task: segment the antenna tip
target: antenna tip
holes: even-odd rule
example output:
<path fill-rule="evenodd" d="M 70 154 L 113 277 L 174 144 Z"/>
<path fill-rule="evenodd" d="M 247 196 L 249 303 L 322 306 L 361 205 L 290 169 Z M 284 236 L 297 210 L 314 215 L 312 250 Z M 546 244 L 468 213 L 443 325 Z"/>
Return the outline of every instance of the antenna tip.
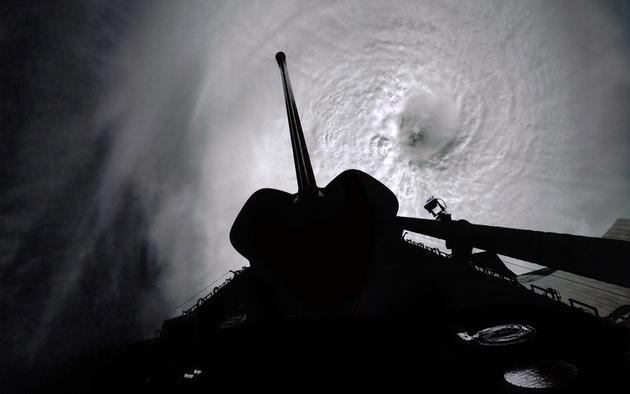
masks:
<path fill-rule="evenodd" d="M 277 52 L 275 56 L 276 60 L 278 63 L 280 65 L 285 62 L 286 57 L 284 53 L 284 52 L 279 51 L 281 52 Z"/>

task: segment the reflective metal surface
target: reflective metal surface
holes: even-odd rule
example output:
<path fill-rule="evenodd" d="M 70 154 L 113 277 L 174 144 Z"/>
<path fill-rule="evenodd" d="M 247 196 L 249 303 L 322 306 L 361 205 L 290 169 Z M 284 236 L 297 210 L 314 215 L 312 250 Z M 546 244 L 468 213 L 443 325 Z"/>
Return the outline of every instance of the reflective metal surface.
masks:
<path fill-rule="evenodd" d="M 558 387 L 565 387 L 575 380 L 578 374 L 578 368 L 573 364 L 569 362 L 561 360 L 542 360 L 526 365 L 510 369 L 504 373 L 504 379 L 509 383 L 517 387 L 533 389 L 542 389 Z"/>
<path fill-rule="evenodd" d="M 514 323 L 494 326 L 483 329 L 473 334 L 469 334 L 468 332 L 461 332 L 457 334 L 463 341 L 479 343 L 480 345 L 493 346 L 509 345 L 523 342 L 529 339 L 535 335 L 536 331 L 532 326 Z"/>

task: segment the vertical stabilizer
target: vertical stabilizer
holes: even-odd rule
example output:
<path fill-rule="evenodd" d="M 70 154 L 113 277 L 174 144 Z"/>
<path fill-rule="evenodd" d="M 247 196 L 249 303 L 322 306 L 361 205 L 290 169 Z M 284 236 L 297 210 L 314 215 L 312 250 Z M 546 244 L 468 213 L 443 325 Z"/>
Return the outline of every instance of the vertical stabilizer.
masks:
<path fill-rule="evenodd" d="M 298 195 L 302 197 L 313 194 L 317 189 L 316 183 L 309 156 L 300 121 L 286 65 L 286 55 L 282 52 L 276 53 L 276 59 L 281 72 L 287 113 L 289 126 L 298 186 Z"/>

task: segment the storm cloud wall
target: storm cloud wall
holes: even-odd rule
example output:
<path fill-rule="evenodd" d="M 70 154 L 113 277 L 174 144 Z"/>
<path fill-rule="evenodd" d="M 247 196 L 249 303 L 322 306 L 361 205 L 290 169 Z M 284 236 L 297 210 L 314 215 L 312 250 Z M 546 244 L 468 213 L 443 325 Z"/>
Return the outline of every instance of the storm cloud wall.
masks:
<path fill-rule="evenodd" d="M 1 364 L 4 372 L 21 366 L 54 364 L 59 358 L 117 341 L 139 338 L 157 325 L 163 304 L 157 281 L 160 270 L 154 259 L 154 247 L 147 242 L 147 210 L 131 183 L 122 184 L 104 221 L 99 193 L 106 164 L 111 156 L 111 130 L 94 121 L 104 91 L 110 82 L 116 67 L 112 54 L 129 31 L 130 23 L 142 10 L 137 7 L 111 2 L 66 1 L 58 4 L 47 2 L 6 2 L 0 7 L 1 43 L 1 107 L 0 204 L 2 219 L 0 226 L 0 332 Z"/>

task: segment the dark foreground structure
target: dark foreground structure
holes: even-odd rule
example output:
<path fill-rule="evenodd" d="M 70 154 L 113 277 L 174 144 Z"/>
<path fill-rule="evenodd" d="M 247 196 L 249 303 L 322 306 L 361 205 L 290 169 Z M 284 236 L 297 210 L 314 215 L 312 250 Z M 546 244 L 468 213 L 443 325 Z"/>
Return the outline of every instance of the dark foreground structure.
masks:
<path fill-rule="evenodd" d="M 234 222 L 230 236 L 233 246 L 251 263 L 181 316 L 166 321 L 156 338 L 86 356 L 55 374 L 47 384 L 65 392 L 210 392 L 220 387 L 305 390 L 314 387 L 328 391 L 382 387 L 431 392 L 489 392 L 510 393 L 533 392 L 628 392 L 628 311 L 622 307 L 606 318 L 589 312 L 589 304 L 573 299 L 568 306 L 554 288 L 526 287 L 503 263 L 498 253 L 625 288 L 630 286 L 630 242 L 476 225 L 463 221 L 452 221 L 438 200 L 429 201 L 427 209 L 439 209 L 435 220 L 397 217 L 398 201 L 392 192 L 372 177 L 358 170 L 346 170 L 323 188 L 318 187 L 313 173 L 287 71 L 284 53 L 275 55 L 281 71 L 298 183 L 297 195 L 271 189 L 259 190 L 251 196 Z M 406 239 L 407 230 L 445 240 L 451 255 Z"/>

